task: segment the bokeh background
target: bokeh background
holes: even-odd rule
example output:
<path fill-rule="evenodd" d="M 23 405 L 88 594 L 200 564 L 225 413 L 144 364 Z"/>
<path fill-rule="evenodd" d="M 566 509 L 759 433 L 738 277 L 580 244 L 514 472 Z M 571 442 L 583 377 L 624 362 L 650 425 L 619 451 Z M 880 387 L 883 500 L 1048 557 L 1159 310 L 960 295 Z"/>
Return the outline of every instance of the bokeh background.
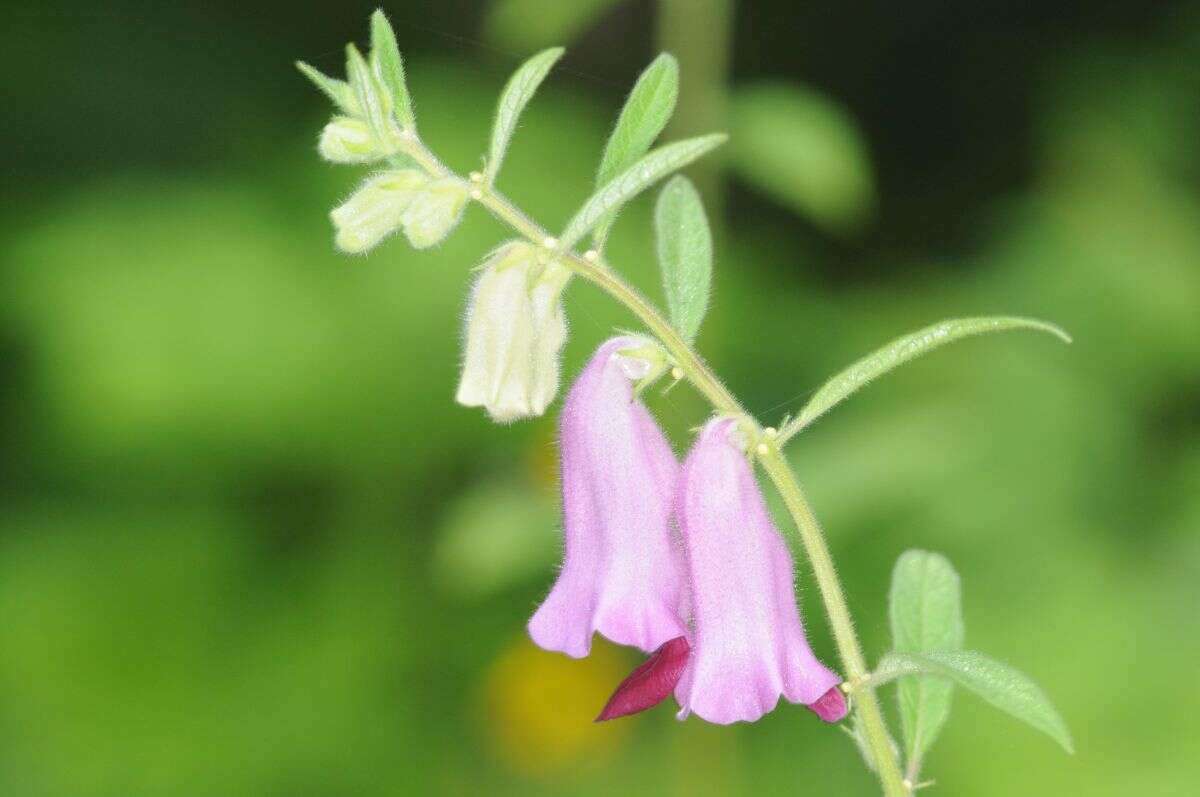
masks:
<path fill-rule="evenodd" d="M 361 176 L 317 160 L 314 140 L 330 109 L 290 66 L 297 57 L 339 75 L 344 41 L 365 41 L 371 4 L 63 2 L 6 4 L 0 42 L 4 211 L 0 226 L 0 793 L 17 797 L 111 795 L 874 794 L 874 785 L 847 736 L 788 705 L 751 727 L 677 723 L 668 708 L 598 727 L 589 721 L 637 656 L 602 643 L 582 662 L 533 649 L 522 626 L 553 578 L 558 548 L 553 417 L 500 428 L 452 402 L 468 269 L 505 233 L 477 207 L 440 249 L 416 254 L 398 237 L 362 259 L 336 254 L 326 213 Z M 673 135 L 728 128 L 735 136 L 718 160 L 696 172 L 720 221 L 714 302 L 699 345 L 764 423 L 796 410 L 828 374 L 882 342 L 940 318 L 985 313 L 1029 314 L 1064 324 L 1077 343 L 1018 333 L 957 344 L 884 379 L 794 441 L 794 462 L 826 527 L 870 656 L 887 650 L 886 591 L 895 556 L 914 545 L 945 552 L 963 573 L 968 645 L 1021 666 L 1054 698 L 1076 734 L 1076 756 L 964 694 L 926 768 L 942 795 L 1189 795 L 1200 777 L 1200 117 L 1200 2 L 832 3 L 613 0 L 390 3 L 425 138 L 460 171 L 478 166 L 497 93 L 520 59 L 550 42 L 572 48 L 527 113 L 500 181 L 503 189 L 553 229 L 586 197 L 607 129 L 636 73 L 662 48 L 681 57 L 685 90 Z M 587 285 L 570 290 L 567 375 L 627 316 Z M 612 262 L 653 297 L 659 296 L 646 197 L 624 214 L 611 242 Z M 706 409 L 685 386 L 650 401 L 681 449 Z M 798 587 L 817 651 L 835 658 L 806 565 Z"/>

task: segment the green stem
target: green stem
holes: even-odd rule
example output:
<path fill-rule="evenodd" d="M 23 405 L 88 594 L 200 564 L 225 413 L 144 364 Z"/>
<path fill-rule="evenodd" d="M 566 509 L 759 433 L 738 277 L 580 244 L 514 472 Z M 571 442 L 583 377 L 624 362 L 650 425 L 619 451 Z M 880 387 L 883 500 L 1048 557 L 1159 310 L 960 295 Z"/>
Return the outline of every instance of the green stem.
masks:
<path fill-rule="evenodd" d="M 829 549 L 820 526 L 790 468 L 777 445 L 769 444 L 763 430 L 715 375 L 713 371 L 652 304 L 606 265 L 593 251 L 581 256 L 569 251 L 561 255 L 564 264 L 575 273 L 600 287 L 637 317 L 661 341 L 677 367 L 719 413 L 739 416 L 751 429 L 758 456 L 766 473 L 779 491 L 799 531 L 800 539 L 811 563 L 848 681 L 854 683 L 868 674 L 861 649 Z M 867 688 L 854 693 L 868 742 L 886 797 L 906 797 L 911 793 L 904 783 L 880 707 L 873 690 Z M 500 220 L 531 241 L 552 248 L 558 246 L 548 233 L 505 197 L 479 180 L 471 180 L 474 198 Z M 413 137 L 405 141 L 404 152 L 434 176 L 445 176 L 452 172 L 418 140 Z"/>
<path fill-rule="evenodd" d="M 834 563 L 819 523 L 790 467 L 777 446 L 767 446 L 765 455 L 759 448 L 759 458 L 765 470 L 780 493 L 799 530 L 800 536 L 814 572 L 848 682 L 854 684 L 869 674 Z M 907 795 L 909 791 L 903 780 L 875 691 L 870 688 L 853 691 L 868 743 L 886 795 Z"/>

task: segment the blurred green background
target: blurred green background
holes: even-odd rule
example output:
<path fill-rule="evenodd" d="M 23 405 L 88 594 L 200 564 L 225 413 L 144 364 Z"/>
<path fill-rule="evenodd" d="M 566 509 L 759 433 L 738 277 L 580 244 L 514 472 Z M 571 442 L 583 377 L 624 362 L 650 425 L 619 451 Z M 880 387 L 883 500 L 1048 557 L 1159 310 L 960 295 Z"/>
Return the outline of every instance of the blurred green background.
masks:
<path fill-rule="evenodd" d="M 4 212 L 0 234 L 0 795 L 873 794 L 875 786 L 846 736 L 788 705 L 751 727 L 677 723 L 668 708 L 598 727 L 589 721 L 638 656 L 603 643 L 583 662 L 535 650 L 522 627 L 553 578 L 558 546 L 553 417 L 501 428 L 452 402 L 468 269 L 505 233 L 476 206 L 447 245 L 415 254 L 399 236 L 362 259 L 335 254 L 327 213 L 360 176 L 317 161 L 314 140 L 329 108 L 290 66 L 297 57 L 340 75 L 342 43 L 366 38 L 370 4 L 66 2 L 6 5 L 0 46 Z M 721 214 L 714 302 L 699 345 L 764 423 L 796 410 L 827 375 L 883 341 L 943 317 L 1009 312 L 1056 320 L 1076 336 L 1072 348 L 1029 334 L 970 341 L 928 357 L 872 386 L 793 443 L 794 461 L 827 530 L 871 658 L 888 647 L 885 599 L 892 562 L 908 546 L 944 551 L 963 573 L 969 645 L 1016 664 L 1041 682 L 1072 726 L 1079 753 L 1068 758 L 1048 740 L 963 694 L 926 768 L 942 795 L 1194 795 L 1200 750 L 1200 27 L 1200 2 L 888 3 L 666 1 L 390 3 L 425 139 L 460 171 L 479 165 L 497 92 L 521 58 L 548 42 L 572 49 L 527 112 L 499 184 L 551 229 L 587 196 L 607 128 L 638 71 L 664 46 L 682 59 L 684 92 L 674 135 L 724 127 L 735 134 L 721 159 L 695 173 Z M 626 315 L 588 285 L 569 291 L 568 376 Z M 612 262 L 653 297 L 660 297 L 645 198 L 624 214 L 611 242 Z M 684 386 L 650 402 L 681 448 L 706 409 Z M 798 584 L 815 648 L 835 660 L 806 565 Z"/>

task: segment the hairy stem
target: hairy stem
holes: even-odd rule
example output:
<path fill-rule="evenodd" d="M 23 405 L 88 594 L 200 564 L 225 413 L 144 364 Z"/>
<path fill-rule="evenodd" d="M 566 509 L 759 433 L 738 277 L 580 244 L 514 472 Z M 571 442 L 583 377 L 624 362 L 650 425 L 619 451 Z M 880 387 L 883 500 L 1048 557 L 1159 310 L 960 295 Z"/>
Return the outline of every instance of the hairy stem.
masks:
<path fill-rule="evenodd" d="M 812 566 L 848 682 L 856 682 L 868 673 L 845 599 L 823 532 L 791 469 L 776 445 L 756 449 L 763 468 L 779 491 L 799 531 L 799 537 Z M 658 309 L 591 252 L 583 256 L 570 252 L 559 255 L 566 266 L 581 277 L 595 284 L 632 312 L 661 342 L 684 375 L 719 413 L 738 416 L 752 426 L 754 441 L 765 440 L 762 429 L 733 396 L 696 351 L 679 335 Z M 870 688 L 854 692 L 870 750 L 887 797 L 906 797 L 910 792 L 905 784 L 876 695 Z M 557 244 L 546 231 L 502 195 L 479 180 L 474 180 L 472 197 L 503 222 L 534 243 L 554 248 Z M 444 176 L 453 173 L 415 137 L 404 140 L 404 153 L 433 176 Z"/>
<path fill-rule="evenodd" d="M 759 451 L 759 458 L 765 470 L 780 493 L 797 527 L 814 572 L 848 681 L 853 684 L 869 674 L 831 555 L 820 525 L 790 467 L 778 447 L 768 447 L 765 455 Z M 899 766 L 875 691 L 870 688 L 853 691 L 866 736 L 866 741 L 878 770 L 886 795 L 907 795 L 909 791 L 901 775 Z"/>

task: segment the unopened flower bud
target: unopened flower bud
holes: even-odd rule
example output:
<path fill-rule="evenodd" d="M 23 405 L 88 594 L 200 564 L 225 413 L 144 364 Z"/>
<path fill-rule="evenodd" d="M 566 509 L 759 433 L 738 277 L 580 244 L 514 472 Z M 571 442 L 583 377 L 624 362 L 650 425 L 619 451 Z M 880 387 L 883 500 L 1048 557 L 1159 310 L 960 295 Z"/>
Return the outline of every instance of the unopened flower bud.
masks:
<path fill-rule="evenodd" d="M 360 163 L 378 160 L 387 154 L 381 146 L 366 123 L 360 120 L 338 115 L 323 128 L 318 147 L 320 155 L 327 160 L 336 163 Z"/>
<path fill-rule="evenodd" d="M 339 248 L 350 253 L 364 253 L 399 228 L 403 222 L 404 214 L 428 180 L 421 172 L 409 169 L 379 173 L 367 179 L 344 204 L 334 209 L 330 215 L 337 230 L 336 241 Z"/>
<path fill-rule="evenodd" d="M 465 352 L 462 375 L 456 398 L 463 406 L 485 406 L 493 419 L 502 422 L 541 415 L 557 393 L 559 373 L 559 353 L 566 339 L 566 325 L 561 304 L 561 294 L 570 273 L 556 261 L 542 265 L 537 247 L 524 242 L 512 242 L 501 247 L 488 258 L 472 292 L 467 312 Z"/>
<path fill-rule="evenodd" d="M 457 177 L 447 177 L 429 181 L 406 208 L 402 219 L 406 236 L 412 245 L 417 249 L 427 248 L 441 242 L 459 222 L 469 198 L 469 186 Z"/>

